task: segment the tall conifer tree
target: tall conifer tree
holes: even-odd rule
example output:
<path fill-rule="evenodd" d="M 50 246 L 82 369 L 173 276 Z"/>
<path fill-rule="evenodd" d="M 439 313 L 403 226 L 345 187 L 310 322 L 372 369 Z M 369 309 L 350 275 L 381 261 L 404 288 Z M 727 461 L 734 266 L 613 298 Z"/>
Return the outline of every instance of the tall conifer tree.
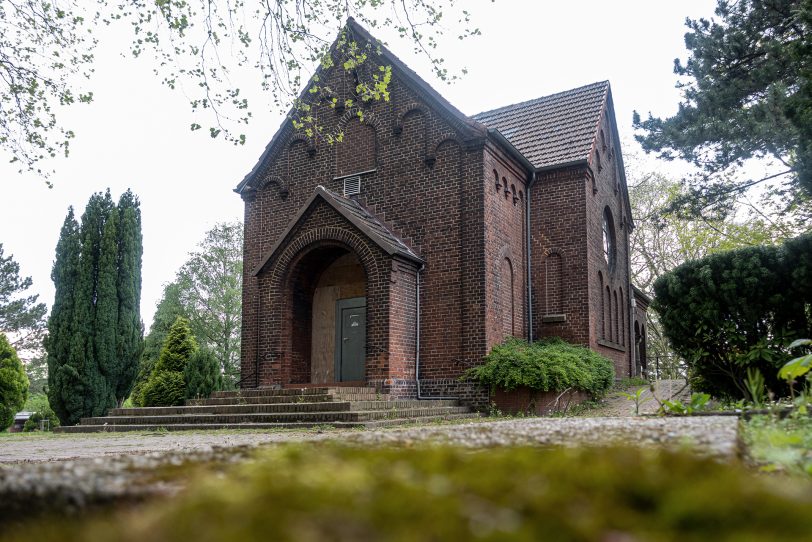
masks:
<path fill-rule="evenodd" d="M 140 285 L 141 245 L 140 216 L 137 199 L 128 191 L 122 198 L 123 204 L 117 207 L 108 192 L 91 195 L 79 227 L 70 210 L 61 234 L 52 276 L 56 286 L 56 297 L 49 325 L 50 336 L 47 342 L 50 392 L 56 413 L 63 424 L 75 424 L 82 416 L 102 416 L 110 408 L 123 401 L 132 385 L 142 344 L 142 329 L 140 319 Z"/>
<path fill-rule="evenodd" d="M 48 322 L 48 336 L 45 342 L 47 353 L 49 395 L 49 403 L 63 424 L 72 424 L 77 422 L 82 411 L 86 386 L 82 366 L 77 367 L 70 364 L 70 353 L 76 328 L 74 315 L 75 295 L 79 272 L 79 259 L 81 247 L 79 235 L 79 227 L 71 207 L 61 229 L 51 276 L 55 286 L 55 299 Z"/>
<path fill-rule="evenodd" d="M 136 196 L 129 189 L 121 197 L 118 204 L 119 221 L 118 238 L 118 291 L 119 307 L 116 344 L 117 344 L 116 398 L 120 403 L 129 395 L 138 372 L 139 362 L 143 348 L 143 326 L 140 314 L 141 282 L 141 269 L 143 249 L 142 242 L 140 205 Z"/>

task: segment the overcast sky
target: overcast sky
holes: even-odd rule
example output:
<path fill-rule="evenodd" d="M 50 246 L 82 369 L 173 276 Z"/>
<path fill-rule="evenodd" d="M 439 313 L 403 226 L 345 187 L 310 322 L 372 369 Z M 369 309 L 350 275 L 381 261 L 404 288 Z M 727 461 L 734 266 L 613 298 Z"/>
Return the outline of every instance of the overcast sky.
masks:
<path fill-rule="evenodd" d="M 242 147 L 211 139 L 205 131 L 190 132 L 189 125 L 200 117 L 193 117 L 184 94 L 160 86 L 147 61 L 121 57 L 126 41 L 111 39 L 108 31 L 96 56 L 95 101 L 60 113 L 63 124 L 77 132 L 69 159 L 54 160 L 53 190 L 34 175 L 17 173 L 16 168 L 0 160 L 0 242 L 34 281 L 33 289 L 50 307 L 54 293 L 50 273 L 59 231 L 69 205 L 73 205 L 80 216 L 91 193 L 110 188 L 115 198 L 130 187 L 141 199 L 144 241 L 142 315 L 147 330 L 164 284 L 170 281 L 189 253 L 216 222 L 242 220 L 243 203 L 232 190 L 252 167 L 281 122 L 283 114 L 271 110 L 270 98 L 263 104 L 253 102 L 254 121 L 247 131 L 247 143 Z M 451 87 L 435 80 L 407 43 L 382 35 L 393 51 L 467 115 L 607 79 L 611 83 L 620 135 L 627 143 L 623 153 L 636 152 L 631 125 L 632 110 L 666 116 L 676 111 L 679 95 L 674 86 L 673 59 L 687 56 L 684 47 L 685 17 L 712 17 L 715 0 L 684 0 L 680 2 L 641 0 L 571 0 L 564 2 L 537 0 L 464 0 L 483 36 L 465 42 L 447 41 L 441 54 L 455 67 L 466 66 L 469 74 Z M 675 166 L 663 163 L 663 172 Z"/>

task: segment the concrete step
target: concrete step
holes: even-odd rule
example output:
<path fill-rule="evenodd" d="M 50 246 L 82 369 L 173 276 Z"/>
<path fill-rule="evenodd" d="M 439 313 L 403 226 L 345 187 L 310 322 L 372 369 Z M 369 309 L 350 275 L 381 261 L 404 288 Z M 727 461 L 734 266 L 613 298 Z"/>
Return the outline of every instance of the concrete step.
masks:
<path fill-rule="evenodd" d="M 220 397 L 205 399 L 191 399 L 186 401 L 186 405 L 191 406 L 197 406 L 251 404 L 296 403 L 300 403 L 358 401 L 372 401 L 381 400 L 385 401 L 389 399 L 389 394 L 316 394 L 288 395 L 267 395 L 243 396 Z"/>
<path fill-rule="evenodd" d="M 109 410 L 107 417 L 120 417 L 199 414 L 229 414 L 252 413 L 281 413 L 288 412 L 293 413 L 335 411 L 350 411 L 406 409 L 440 407 L 455 407 L 460 405 L 457 400 L 394 400 L 392 401 L 359 401 L 355 402 L 343 401 L 326 401 L 310 403 L 305 402 L 297 403 L 245 404 L 207 405 L 193 405 L 166 407 L 119 408 Z"/>
<path fill-rule="evenodd" d="M 298 429 L 305 430 L 319 427 L 342 428 L 375 427 L 393 426 L 417 422 L 428 422 L 448 420 L 463 420 L 480 417 L 476 412 L 459 414 L 428 416 L 417 418 L 392 418 L 367 422 L 300 423 L 251 423 L 229 424 L 180 424 L 158 425 L 139 424 L 127 425 L 87 425 L 63 426 L 55 429 L 55 432 L 72 433 L 121 432 L 132 431 L 173 431 L 196 430 L 265 430 Z"/>
<path fill-rule="evenodd" d="M 211 398 L 249 397 L 264 396 L 285 396 L 330 394 L 337 395 L 348 395 L 352 394 L 367 395 L 377 395 L 375 388 L 365 387 L 335 387 L 325 386 L 323 387 L 283 388 L 284 389 L 272 388 L 263 388 L 213 392 Z"/>
<path fill-rule="evenodd" d="M 291 412 L 216 414 L 195 414 L 112 416 L 85 418 L 81 420 L 81 425 L 140 425 L 161 426 L 179 424 L 189 424 L 212 425 L 252 423 L 282 423 L 301 422 L 319 424 L 337 422 L 364 422 L 392 418 L 404 418 L 461 414 L 470 412 L 469 407 L 453 406 L 438 406 L 436 407 L 420 407 L 384 410 Z"/>

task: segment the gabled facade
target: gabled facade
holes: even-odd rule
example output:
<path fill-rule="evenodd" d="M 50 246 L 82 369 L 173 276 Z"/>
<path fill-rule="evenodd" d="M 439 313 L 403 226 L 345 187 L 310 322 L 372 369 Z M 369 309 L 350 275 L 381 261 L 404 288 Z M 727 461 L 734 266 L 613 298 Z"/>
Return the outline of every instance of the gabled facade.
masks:
<path fill-rule="evenodd" d="M 459 380 L 459 376 L 507 336 L 533 338 L 554 335 L 589 346 L 614 360 L 618 377 L 638 373 L 633 334 L 634 318 L 629 277 L 628 234 L 633 227 L 609 85 L 604 82 L 469 117 L 457 110 L 384 47 L 379 63 L 393 66 L 390 100 L 363 105 L 363 122 L 355 109 L 332 109 L 326 103 L 318 113 L 327 129 L 345 134 L 342 143 L 330 145 L 296 132 L 289 121 L 284 122 L 258 162 L 236 189 L 245 201 L 245 227 L 242 358 L 242 387 L 348 383 L 369 385 L 397 396 L 453 396 L 481 402 L 483 391 Z M 339 68 L 321 74 L 342 104 L 354 87 Z M 359 41 L 375 40 L 351 19 L 346 29 Z"/>

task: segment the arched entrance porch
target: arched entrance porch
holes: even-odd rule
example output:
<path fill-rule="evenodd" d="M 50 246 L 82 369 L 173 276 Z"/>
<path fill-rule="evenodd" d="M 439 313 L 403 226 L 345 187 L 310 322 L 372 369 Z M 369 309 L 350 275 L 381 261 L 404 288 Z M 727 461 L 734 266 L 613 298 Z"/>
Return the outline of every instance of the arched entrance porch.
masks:
<path fill-rule="evenodd" d="M 362 383 L 366 376 L 367 330 L 367 272 L 357 256 L 348 246 L 336 243 L 323 243 L 309 249 L 300 257 L 291 270 L 286 291 L 290 293 L 286 320 L 291 329 L 291 351 L 290 384 Z"/>

